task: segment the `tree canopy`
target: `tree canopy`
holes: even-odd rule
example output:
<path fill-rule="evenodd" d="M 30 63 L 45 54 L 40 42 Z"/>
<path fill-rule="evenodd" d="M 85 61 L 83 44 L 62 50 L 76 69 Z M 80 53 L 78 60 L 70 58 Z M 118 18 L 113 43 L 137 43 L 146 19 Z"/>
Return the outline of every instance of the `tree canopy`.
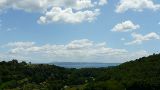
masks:
<path fill-rule="evenodd" d="M 18 62 L 18 60 L 7 61 L 9 62 L 4 61 L 0 62 L 0 90 L 6 89 L 19 90 L 36 90 L 34 89 L 43 90 L 159 90 L 160 86 L 160 54 L 154 54 L 147 57 L 142 57 L 142 58 L 127 62 L 120 65 L 119 66 L 102 68 L 86 68 L 78 69 L 72 68 L 70 69 L 47 64 L 32 64 L 24 62 Z"/>

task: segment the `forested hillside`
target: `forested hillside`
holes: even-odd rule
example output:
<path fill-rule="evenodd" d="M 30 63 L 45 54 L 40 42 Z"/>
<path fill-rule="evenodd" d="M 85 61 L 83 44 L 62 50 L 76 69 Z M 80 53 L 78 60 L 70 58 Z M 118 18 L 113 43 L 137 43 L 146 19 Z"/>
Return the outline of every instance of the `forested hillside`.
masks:
<path fill-rule="evenodd" d="M 88 89 L 86 90 L 99 90 L 99 88 L 101 88 L 100 90 L 160 90 L 160 54 L 155 54 L 148 57 L 145 57 L 138 59 L 137 60 L 124 63 L 116 67 L 112 68 L 108 68 L 101 74 L 97 77 L 96 76 L 96 81 L 93 83 L 88 84 Z"/>
<path fill-rule="evenodd" d="M 4 61 L 0 62 L 0 90 L 53 90 L 160 90 L 160 54 L 155 54 L 148 57 L 144 57 L 133 61 L 127 62 L 115 67 L 101 68 L 96 68 L 70 69 L 59 67 L 54 65 L 40 64 L 31 64 L 24 62 L 19 62 L 16 60 L 14 60 L 7 62 Z"/>

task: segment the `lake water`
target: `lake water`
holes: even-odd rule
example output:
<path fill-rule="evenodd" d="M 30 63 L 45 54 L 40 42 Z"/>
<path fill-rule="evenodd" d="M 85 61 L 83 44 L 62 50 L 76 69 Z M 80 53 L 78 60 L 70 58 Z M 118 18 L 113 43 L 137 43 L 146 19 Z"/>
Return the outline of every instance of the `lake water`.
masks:
<path fill-rule="evenodd" d="M 105 67 L 116 66 L 120 64 L 118 63 L 81 63 L 77 62 L 79 63 L 75 62 L 56 62 L 52 64 L 54 64 L 54 65 L 67 68 L 98 68 Z"/>

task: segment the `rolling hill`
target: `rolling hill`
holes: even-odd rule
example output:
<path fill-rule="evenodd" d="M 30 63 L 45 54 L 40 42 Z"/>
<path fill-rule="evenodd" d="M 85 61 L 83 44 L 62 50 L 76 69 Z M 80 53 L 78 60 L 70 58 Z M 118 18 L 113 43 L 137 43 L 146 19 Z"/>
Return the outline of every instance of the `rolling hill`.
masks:
<path fill-rule="evenodd" d="M 0 62 L 0 90 L 36 90 L 88 90 L 160 90 L 160 54 L 154 54 L 147 57 L 142 57 L 142 58 L 127 62 L 114 67 L 98 68 L 80 68 L 82 69 L 69 68 L 57 67 L 59 66 L 44 64 L 34 64 L 23 62 L 19 62 L 16 60 L 14 60 L 7 62 L 4 61 Z"/>

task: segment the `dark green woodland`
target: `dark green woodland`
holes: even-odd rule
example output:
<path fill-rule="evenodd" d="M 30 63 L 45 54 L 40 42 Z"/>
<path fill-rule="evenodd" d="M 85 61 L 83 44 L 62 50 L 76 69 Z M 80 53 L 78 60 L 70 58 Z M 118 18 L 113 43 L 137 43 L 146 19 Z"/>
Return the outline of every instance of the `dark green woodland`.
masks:
<path fill-rule="evenodd" d="M 1 60 L 0 65 L 0 90 L 160 90 L 160 54 L 154 54 L 152 55 L 124 63 L 119 65 L 120 66 L 101 68 L 84 68 L 80 69 L 70 68 L 70 69 L 47 64 L 34 64 L 23 62 L 18 62 L 18 60 L 14 60 L 7 62 Z"/>

